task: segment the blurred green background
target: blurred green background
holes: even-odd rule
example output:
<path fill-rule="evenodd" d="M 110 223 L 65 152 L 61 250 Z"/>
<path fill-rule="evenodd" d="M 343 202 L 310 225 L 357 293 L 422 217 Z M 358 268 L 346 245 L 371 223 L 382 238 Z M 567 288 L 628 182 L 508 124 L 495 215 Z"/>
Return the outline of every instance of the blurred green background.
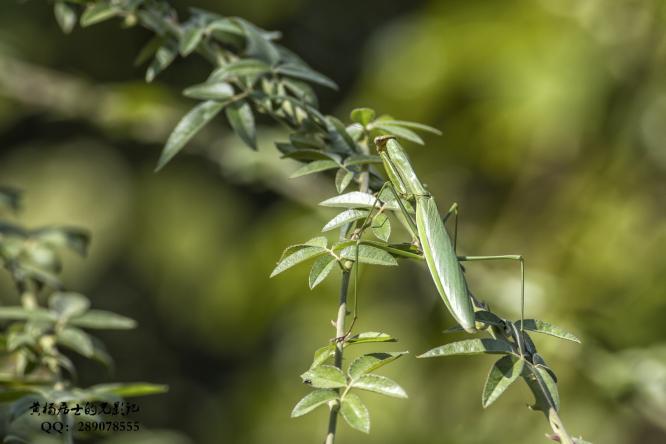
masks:
<path fill-rule="evenodd" d="M 527 314 L 565 327 L 583 338 L 582 347 L 539 336 L 537 346 L 560 377 L 563 419 L 570 431 L 596 443 L 666 443 L 666 225 L 664 221 L 666 186 L 666 5 L 663 0 L 404 1 L 202 0 L 173 2 L 177 7 L 198 6 L 227 15 L 240 15 L 264 27 L 284 31 L 283 43 L 342 86 L 340 93 L 320 90 L 323 110 L 344 118 L 354 106 L 369 106 L 403 119 L 421 121 L 442 129 L 443 137 L 427 137 L 427 147 L 409 147 L 417 169 L 443 208 L 455 200 L 461 205 L 460 247 L 463 254 L 524 254 L 527 262 Z M 267 277 L 284 247 L 314 236 L 335 212 L 315 208 L 317 202 L 336 193 L 329 178 L 286 180 L 298 164 L 280 160 L 272 142 L 286 137 L 281 129 L 263 121 L 259 153 L 250 152 L 220 121 L 207 129 L 161 173 L 152 173 L 160 150 L 172 126 L 193 103 L 179 96 L 182 88 L 205 79 L 208 65 L 194 57 L 177 63 L 149 86 L 143 83 L 143 67 L 133 67 L 133 59 L 149 34 L 139 29 L 123 30 L 115 21 L 65 35 L 60 32 L 47 2 L 4 0 L 0 6 L 0 183 L 25 189 L 27 202 L 20 218 L 25 224 L 64 223 L 81 225 L 93 231 L 92 253 L 86 261 L 71 257 L 66 265 L 66 285 L 89 295 L 97 305 L 138 319 L 139 330 L 102 335 L 118 364 L 112 376 L 98 366 L 78 361 L 82 385 L 110 380 L 169 383 L 170 394 L 140 400 L 145 426 L 172 430 L 191 443 L 320 442 L 328 420 L 325 409 L 292 421 L 290 409 L 307 391 L 297 376 L 309 366 L 312 351 L 334 336 L 329 320 L 335 317 L 338 281 L 333 278 L 312 292 L 306 287 L 307 266 L 271 280 Z M 492 357 L 478 357 L 417 361 L 413 356 L 453 338 L 440 333 L 452 323 L 421 264 L 406 263 L 396 272 L 368 268 L 362 276 L 360 330 L 385 330 L 402 340 L 385 348 L 412 352 L 385 371 L 403 385 L 411 397 L 406 402 L 365 395 L 373 421 L 369 437 L 341 426 L 339 443 L 545 443 L 546 422 L 525 408 L 532 395 L 519 383 L 485 412 L 479 397 Z M 467 267 L 472 290 L 512 319 L 519 315 L 519 276 L 516 264 L 476 264 Z M 2 280 L 2 303 L 16 303 L 12 289 Z"/>

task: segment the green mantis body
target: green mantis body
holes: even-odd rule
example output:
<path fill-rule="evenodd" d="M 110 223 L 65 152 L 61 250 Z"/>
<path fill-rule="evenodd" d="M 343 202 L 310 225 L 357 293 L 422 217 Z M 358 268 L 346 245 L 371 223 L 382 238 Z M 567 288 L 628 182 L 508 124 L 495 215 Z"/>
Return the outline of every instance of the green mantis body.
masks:
<path fill-rule="evenodd" d="M 415 231 L 418 236 L 425 259 L 436 287 L 446 306 L 454 318 L 467 332 L 472 333 L 476 332 L 474 310 L 462 269 L 458 261 L 452 241 L 446 230 L 433 197 L 429 194 L 417 176 L 404 150 L 395 138 L 388 136 L 375 139 L 378 151 L 385 167 L 390 183 L 397 192 L 403 196 L 409 195 L 414 197 L 415 202 L 416 224 L 410 231 Z"/>

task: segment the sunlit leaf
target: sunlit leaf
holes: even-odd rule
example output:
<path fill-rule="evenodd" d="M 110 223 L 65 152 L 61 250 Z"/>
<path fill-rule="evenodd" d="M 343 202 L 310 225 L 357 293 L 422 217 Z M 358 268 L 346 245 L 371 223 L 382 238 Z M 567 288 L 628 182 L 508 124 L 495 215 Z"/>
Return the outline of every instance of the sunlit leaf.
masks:
<path fill-rule="evenodd" d="M 424 141 L 418 134 L 411 130 L 397 125 L 386 124 L 381 121 L 377 121 L 372 124 L 372 128 L 378 129 L 387 134 L 391 135 L 410 141 L 423 145 Z"/>
<path fill-rule="evenodd" d="M 198 105 L 182 118 L 169 137 L 160 157 L 156 170 L 160 170 L 188 143 L 190 139 L 221 111 L 226 104 L 214 101 L 207 101 Z"/>
<path fill-rule="evenodd" d="M 416 357 L 421 358 L 427 358 L 443 356 L 456 355 L 483 354 L 481 353 L 497 354 L 512 353 L 513 349 L 509 343 L 503 340 L 485 338 L 483 339 L 473 339 L 465 340 L 448 344 L 432 349 L 425 353 Z"/>
<path fill-rule="evenodd" d="M 322 229 L 323 232 L 329 231 L 342 226 L 353 221 L 363 219 L 368 215 L 368 211 L 364 210 L 351 209 L 342 212 L 329 221 Z"/>
<path fill-rule="evenodd" d="M 369 412 L 366 406 L 356 394 L 352 393 L 347 393 L 341 404 L 340 413 L 347 423 L 353 428 L 368 434 L 370 430 L 370 421 Z"/>
<path fill-rule="evenodd" d="M 320 365 L 310 369 L 301 375 L 301 377 L 305 383 L 317 388 L 335 388 L 344 387 L 347 382 L 344 373 L 338 368 L 331 365 Z"/>
<path fill-rule="evenodd" d="M 387 353 L 371 353 L 363 355 L 357 358 L 349 365 L 348 372 L 349 377 L 353 380 L 356 379 L 362 375 L 373 371 L 395 360 L 408 353 L 409 352 L 391 352 Z"/>
<path fill-rule="evenodd" d="M 343 249 L 340 254 L 343 258 L 354 261 L 358 260 L 361 263 L 388 266 L 397 266 L 398 264 L 397 260 L 390 254 L 382 249 L 368 245 L 361 244 L 358 246 L 350 246 Z"/>
<path fill-rule="evenodd" d="M 330 273 L 334 268 L 337 262 L 336 258 L 330 255 L 326 255 L 318 258 L 314 261 L 309 275 L 309 287 L 312 289 L 322 282 Z"/>
<path fill-rule="evenodd" d="M 0 307 L 0 320 L 23 320 L 46 321 L 54 322 L 56 319 L 52 313 L 42 308 L 27 309 L 22 307 Z"/>
<path fill-rule="evenodd" d="M 181 37 L 179 47 L 179 51 L 182 56 L 186 56 L 192 53 L 197 47 L 201 41 L 205 31 L 204 27 L 196 26 L 190 26 L 186 28 Z"/>
<path fill-rule="evenodd" d="M 382 125 L 386 125 L 397 126 L 416 129 L 432 133 L 437 135 L 441 135 L 442 133 L 441 131 L 433 127 L 423 124 L 415 122 L 406 121 L 398 120 L 388 120 L 384 119 L 380 121 Z"/>
<path fill-rule="evenodd" d="M 335 348 L 336 350 L 335 344 L 332 343 L 320 348 L 315 351 L 313 361 L 310 367 L 311 368 L 324 364 L 330 361 L 334 357 L 335 353 Z"/>
<path fill-rule="evenodd" d="M 318 407 L 328 403 L 329 402 L 338 399 L 338 394 L 335 390 L 319 389 L 308 394 L 297 403 L 291 413 L 291 417 L 293 418 L 302 416 L 310 412 Z"/>
<path fill-rule="evenodd" d="M 354 388 L 361 389 L 378 393 L 384 395 L 399 398 L 407 398 L 407 395 L 403 388 L 394 381 L 389 378 L 380 375 L 372 374 L 363 374 L 354 380 L 352 384 Z"/>
<path fill-rule="evenodd" d="M 69 324 L 80 327 L 94 329 L 117 329 L 121 330 L 128 329 L 136 328 L 136 321 L 121 315 L 112 312 L 101 310 L 93 310 L 88 311 L 82 315 L 70 318 Z"/>
<path fill-rule="evenodd" d="M 294 266 L 304 261 L 326 253 L 326 249 L 318 246 L 303 246 L 293 253 L 286 256 L 281 259 L 271 273 L 270 277 L 273 277 Z"/>
<path fill-rule="evenodd" d="M 191 98 L 203 100 L 209 100 L 224 101 L 230 99 L 234 96 L 234 89 L 229 83 L 218 81 L 220 82 L 208 82 L 191 86 L 182 91 L 184 95 Z"/>
<path fill-rule="evenodd" d="M 348 339 L 347 339 L 346 343 L 351 344 L 371 343 L 380 342 L 397 342 L 397 339 L 385 333 L 381 332 L 364 332 L 352 336 Z"/>
<path fill-rule="evenodd" d="M 581 343 L 580 339 L 573 334 L 561 328 L 544 321 L 533 319 L 525 319 L 523 322 L 523 329 L 531 331 L 541 333 L 575 342 Z M 520 321 L 516 321 L 515 325 L 520 328 Z"/>
<path fill-rule="evenodd" d="M 221 81 L 239 77 L 252 76 L 258 76 L 270 72 L 270 66 L 262 61 L 254 59 L 241 59 L 222 66 L 214 71 L 211 75 L 209 81 Z"/>
<path fill-rule="evenodd" d="M 321 206 L 337 208 L 372 208 L 376 206 L 378 207 L 383 203 L 371 194 L 358 191 L 353 191 L 341 195 L 335 196 L 319 203 Z M 393 210 L 398 209 L 397 203 L 392 202 L 385 204 L 385 208 Z"/>
<path fill-rule="evenodd" d="M 482 394 L 482 404 L 485 409 L 501 396 L 504 392 L 522 373 L 524 365 L 524 359 L 511 356 L 504 356 L 497 361 L 492 367 L 487 378 Z"/>

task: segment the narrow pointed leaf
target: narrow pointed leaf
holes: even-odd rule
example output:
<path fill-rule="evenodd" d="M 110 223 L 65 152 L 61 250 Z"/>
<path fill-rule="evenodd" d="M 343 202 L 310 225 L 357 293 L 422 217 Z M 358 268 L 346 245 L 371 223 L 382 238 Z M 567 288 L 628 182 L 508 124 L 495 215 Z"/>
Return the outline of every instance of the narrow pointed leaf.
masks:
<path fill-rule="evenodd" d="M 397 137 L 403 139 L 422 145 L 425 144 L 423 140 L 418 134 L 411 130 L 397 125 L 386 124 L 382 122 L 378 121 L 372 124 L 373 127 L 382 131 L 387 134 L 396 136 Z"/>
<path fill-rule="evenodd" d="M 427 358 L 443 356 L 479 354 L 485 353 L 492 354 L 507 354 L 513 352 L 511 345 L 507 342 L 503 340 L 484 338 L 486 339 L 471 339 L 456 342 L 437 347 L 417 357 L 420 358 Z"/>
<path fill-rule="evenodd" d="M 335 185 L 338 193 L 342 193 L 348 186 L 351 182 L 353 178 L 353 172 L 345 169 L 341 167 L 336 174 L 335 181 Z"/>
<path fill-rule="evenodd" d="M 301 167 L 293 173 L 291 174 L 290 178 L 295 178 L 310 174 L 311 174 L 336 168 L 340 167 L 338 163 L 332 160 L 316 160 L 306 164 Z"/>
<path fill-rule="evenodd" d="M 386 125 L 397 126 L 411 128 L 420 130 L 432 133 L 441 136 L 442 132 L 436 128 L 423 124 L 415 122 L 406 121 L 398 120 L 382 120 L 380 124 Z"/>
<path fill-rule="evenodd" d="M 378 207 L 383 203 L 371 194 L 357 191 L 347 193 L 333 197 L 319 203 L 321 206 L 337 208 L 372 208 L 376 205 Z M 386 208 L 393 210 L 399 209 L 396 203 L 393 202 L 386 204 Z"/>
<path fill-rule="evenodd" d="M 0 320 L 23 320 L 46 321 L 54 322 L 57 318 L 50 312 L 42 308 L 28 309 L 21 307 L 0 307 Z"/>
<path fill-rule="evenodd" d="M 226 104 L 214 101 L 207 101 L 198 105 L 182 118 L 169 137 L 160 157 L 156 170 L 159 170 L 165 166 L 190 140 L 200 130 L 221 111 Z"/>
<path fill-rule="evenodd" d="M 354 380 L 358 378 L 362 375 L 373 371 L 395 360 L 408 353 L 409 352 L 391 352 L 389 353 L 371 353 L 363 355 L 355 359 L 350 365 L 348 370 L 348 374 L 351 379 Z"/>
<path fill-rule="evenodd" d="M 136 328 L 136 321 L 127 317 L 115 313 L 102 310 L 90 310 L 80 316 L 73 317 L 69 320 L 69 324 L 80 327 L 94 329 L 117 329 L 121 330 L 128 329 Z"/>
<path fill-rule="evenodd" d="M 311 369 L 320 365 L 325 364 L 333 358 L 335 354 L 335 348 L 336 350 L 335 344 L 332 343 L 320 348 L 315 351 L 313 361 L 309 369 Z"/>
<path fill-rule="evenodd" d="M 245 102 L 234 102 L 226 108 L 226 115 L 229 123 L 236 134 L 250 147 L 255 150 L 257 149 L 256 136 L 256 130 L 254 116 L 249 103 Z"/>
<path fill-rule="evenodd" d="M 184 95 L 191 98 L 203 100 L 209 100 L 224 101 L 233 97 L 234 93 L 233 87 L 229 83 L 223 82 L 207 82 L 186 88 L 183 92 Z"/>
<path fill-rule="evenodd" d="M 381 158 L 376 155 L 353 155 L 346 158 L 344 162 L 344 166 L 364 165 L 369 164 L 381 164 L 382 162 Z"/>
<path fill-rule="evenodd" d="M 337 262 L 336 257 L 329 255 L 318 257 L 314 262 L 310 272 L 309 279 L 309 285 L 310 289 L 312 289 L 322 282 L 330 273 L 334 268 Z"/>
<path fill-rule="evenodd" d="M 99 1 L 88 6 L 82 15 L 81 20 L 81 26 L 86 27 L 106 20 L 116 16 L 121 12 L 119 8 L 113 5 L 108 1 Z"/>
<path fill-rule="evenodd" d="M 260 60 L 250 59 L 242 59 L 230 63 L 219 68 L 212 73 L 210 77 L 210 81 L 221 81 L 239 77 L 252 76 L 256 76 L 264 74 L 270 71 L 270 66 Z"/>
<path fill-rule="evenodd" d="M 338 398 L 338 394 L 335 390 L 319 389 L 308 394 L 297 403 L 291 413 L 291 417 L 294 418 L 302 416 L 325 404 Z"/>
<path fill-rule="evenodd" d="M 327 77 L 303 65 L 291 64 L 284 64 L 274 69 L 276 73 L 322 85 L 334 90 L 338 90 L 337 84 Z"/>
<path fill-rule="evenodd" d="M 168 392 L 168 386 L 148 383 L 112 383 L 108 384 L 99 384 L 88 388 L 87 391 L 99 396 L 109 395 L 113 395 L 124 398 L 143 396 L 156 394 L 160 394 Z"/>
<path fill-rule="evenodd" d="M 363 219 L 368 215 L 368 211 L 362 210 L 351 209 L 343 212 L 339 214 L 329 221 L 322 229 L 323 232 L 329 231 L 342 226 L 348 223 L 358 220 Z"/>
<path fill-rule="evenodd" d="M 544 368 L 540 366 L 533 366 L 532 370 L 537 379 L 541 380 L 542 384 L 539 384 L 541 388 L 545 387 L 547 394 L 552 402 L 554 407 L 556 411 L 559 411 L 559 407 L 560 403 L 559 394 L 556 382 L 553 379 L 548 371 Z"/>
<path fill-rule="evenodd" d="M 388 266 L 397 266 L 398 264 L 397 260 L 390 254 L 382 249 L 368 245 L 358 245 L 358 253 L 357 250 L 357 246 L 351 246 L 344 248 L 341 252 L 341 257 L 349 260 L 356 261 L 357 257 L 360 263 Z"/>
<path fill-rule="evenodd" d="M 354 388 L 361 389 L 378 393 L 384 395 L 399 398 L 407 398 L 407 395 L 403 388 L 394 381 L 386 377 L 374 374 L 363 374 L 353 381 L 352 384 Z"/>
<path fill-rule="evenodd" d="M 146 82 L 150 83 L 156 78 L 158 74 L 165 70 L 175 59 L 178 54 L 178 49 L 173 42 L 168 41 L 159 48 L 158 48 L 153 59 L 146 72 Z"/>
<path fill-rule="evenodd" d="M 69 292 L 56 292 L 49 298 L 49 305 L 52 311 L 56 313 L 60 319 L 67 319 L 75 316 L 79 316 L 86 312 L 90 305 L 89 299 L 81 294 Z"/>
<path fill-rule="evenodd" d="M 379 342 L 397 342 L 397 339 L 385 333 L 381 332 L 365 332 L 355 335 L 351 336 L 346 342 L 348 344 L 374 343 Z"/>
<path fill-rule="evenodd" d="M 581 343 L 580 339 L 573 334 L 561 328 L 544 321 L 533 319 L 525 319 L 523 322 L 523 329 L 552 336 L 571 341 Z M 515 325 L 520 328 L 520 321 L 516 321 Z"/>
<path fill-rule="evenodd" d="M 295 252 L 288 255 L 279 261 L 277 265 L 271 273 L 270 277 L 273 277 L 294 266 L 304 261 L 326 253 L 325 249 L 321 247 L 312 247 L 306 246 L 301 248 L 300 248 Z"/>
<path fill-rule="evenodd" d="M 278 50 L 264 35 L 254 24 L 242 19 L 236 19 L 236 21 L 241 27 L 246 38 L 246 46 L 245 50 L 247 55 L 261 60 L 271 65 L 272 65 L 278 61 L 280 57 Z"/>
<path fill-rule="evenodd" d="M 305 383 L 317 388 L 338 388 L 346 386 L 347 381 L 343 372 L 339 369 L 331 365 L 320 365 L 310 369 L 301 375 L 301 377 Z"/>
<path fill-rule="evenodd" d="M 347 393 L 341 404 L 340 413 L 347 423 L 353 428 L 365 433 L 369 433 L 370 429 L 370 418 L 368 409 L 358 396 L 353 393 Z"/>
<path fill-rule="evenodd" d="M 501 396 L 508 387 L 522 374 L 524 363 L 523 359 L 510 356 L 504 356 L 497 361 L 492 367 L 487 378 L 482 394 L 482 404 L 485 409 Z"/>

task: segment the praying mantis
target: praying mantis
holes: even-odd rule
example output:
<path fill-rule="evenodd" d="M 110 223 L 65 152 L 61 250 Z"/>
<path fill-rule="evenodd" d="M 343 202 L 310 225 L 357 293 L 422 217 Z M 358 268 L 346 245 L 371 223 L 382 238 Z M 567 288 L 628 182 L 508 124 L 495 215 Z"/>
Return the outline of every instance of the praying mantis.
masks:
<path fill-rule="evenodd" d="M 519 261 L 521 266 L 521 318 L 520 325 L 522 330 L 524 315 L 524 258 L 518 255 L 474 256 L 456 256 L 458 207 L 457 202 L 453 204 L 443 219 L 440 218 L 439 212 L 433 197 L 426 189 L 416 174 L 405 151 L 394 136 L 378 136 L 374 141 L 388 178 L 377 194 L 377 202 L 385 189 L 391 192 L 398 204 L 400 220 L 410 233 L 414 242 L 418 244 L 423 254 L 433 281 L 449 312 L 465 331 L 472 333 L 478 332 L 475 317 L 475 305 L 481 305 L 475 301 L 468 288 L 460 262 L 467 261 L 500 260 L 512 260 Z M 455 217 L 455 229 L 452 241 L 444 225 L 452 213 Z M 407 211 L 403 200 L 415 202 L 414 216 Z M 366 227 L 373 214 L 372 210 L 362 225 L 361 231 Z M 373 211 L 377 208 L 375 204 Z"/>

